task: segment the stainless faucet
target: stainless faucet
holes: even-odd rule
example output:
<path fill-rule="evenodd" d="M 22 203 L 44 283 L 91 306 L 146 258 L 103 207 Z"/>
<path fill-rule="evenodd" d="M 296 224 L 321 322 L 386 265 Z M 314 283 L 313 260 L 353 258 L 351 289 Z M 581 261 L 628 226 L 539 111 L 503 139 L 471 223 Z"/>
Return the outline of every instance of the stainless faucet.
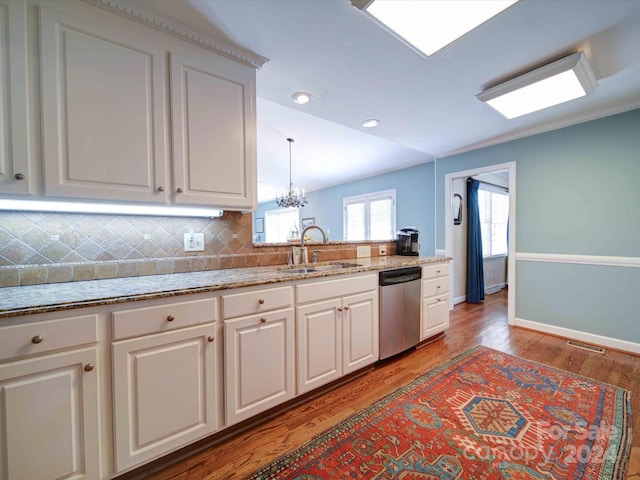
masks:
<path fill-rule="evenodd" d="M 316 225 L 310 225 L 306 227 L 302 230 L 301 237 L 301 249 L 304 248 L 304 240 L 305 234 L 308 230 L 312 229 L 316 229 L 320 231 L 322 233 L 323 237 L 323 242 L 324 244 L 328 243 L 328 238 L 325 232 L 320 226 Z"/>

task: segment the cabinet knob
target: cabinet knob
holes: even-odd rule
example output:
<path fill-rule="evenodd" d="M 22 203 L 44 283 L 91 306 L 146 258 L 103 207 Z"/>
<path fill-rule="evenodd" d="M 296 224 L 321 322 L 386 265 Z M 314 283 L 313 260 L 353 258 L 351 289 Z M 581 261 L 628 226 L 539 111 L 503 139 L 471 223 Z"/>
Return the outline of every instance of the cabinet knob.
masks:
<path fill-rule="evenodd" d="M 31 340 L 32 343 L 35 344 L 39 344 L 43 342 L 44 341 L 44 337 L 40 335 L 35 335 Z"/>
<path fill-rule="evenodd" d="M 17 173 L 14 175 L 14 179 L 17 180 L 23 180 L 25 179 L 25 175 L 21 173 Z"/>
<path fill-rule="evenodd" d="M 436 288 L 438 289 L 441 289 L 441 286 L 439 285 L 438 284 Z"/>
<path fill-rule="evenodd" d="M 172 315 L 168 315 L 166 319 L 167 319 L 167 321 L 171 322 L 175 320 L 175 317 Z"/>
<path fill-rule="evenodd" d="M 263 299 L 259 299 L 258 302 L 261 306 L 262 305 L 265 303 L 265 300 Z"/>
<path fill-rule="evenodd" d="M 182 187 L 178 187 L 176 190 L 177 193 L 183 193 L 183 189 Z"/>
<path fill-rule="evenodd" d="M 84 370 L 85 372 L 89 372 L 94 370 L 95 366 L 93 363 L 89 363 L 84 366 Z"/>
<path fill-rule="evenodd" d="M 215 337 L 211 335 L 207 337 L 207 341 L 211 343 L 212 342 L 215 340 Z"/>
<path fill-rule="evenodd" d="M 158 186 L 157 189 L 157 191 L 161 192 L 165 192 L 163 191 L 165 190 L 163 186 Z"/>
<path fill-rule="evenodd" d="M 345 310 L 347 311 L 351 308 L 349 306 L 345 306 L 344 309 Z"/>
<path fill-rule="evenodd" d="M 261 323 L 266 323 L 267 321 L 268 320 L 264 317 L 261 317 L 260 320 Z"/>
<path fill-rule="evenodd" d="M 436 273 L 439 274 L 441 273 L 441 270 L 437 270 Z"/>
<path fill-rule="evenodd" d="M 338 312 L 342 312 L 344 310 L 340 307 L 338 307 L 337 310 Z"/>

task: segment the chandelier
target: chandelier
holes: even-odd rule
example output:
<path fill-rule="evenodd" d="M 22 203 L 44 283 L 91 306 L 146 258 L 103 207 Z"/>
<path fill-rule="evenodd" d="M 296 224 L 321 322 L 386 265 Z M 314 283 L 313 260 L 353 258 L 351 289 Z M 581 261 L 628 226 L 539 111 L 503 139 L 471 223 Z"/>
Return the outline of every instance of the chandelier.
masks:
<path fill-rule="evenodd" d="M 287 195 L 283 193 L 278 197 L 275 200 L 278 207 L 287 208 L 296 208 L 305 206 L 307 202 L 304 189 L 302 189 L 302 196 L 296 187 L 295 191 L 291 174 L 291 144 L 295 141 L 291 138 L 287 138 L 289 145 L 289 189 Z"/>

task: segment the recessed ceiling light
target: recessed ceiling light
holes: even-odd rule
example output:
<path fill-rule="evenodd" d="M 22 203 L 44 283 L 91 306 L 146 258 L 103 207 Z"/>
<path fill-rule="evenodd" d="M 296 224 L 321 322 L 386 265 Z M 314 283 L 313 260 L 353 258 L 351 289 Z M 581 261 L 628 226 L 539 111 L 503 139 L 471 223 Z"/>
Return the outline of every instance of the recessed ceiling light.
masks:
<path fill-rule="evenodd" d="M 376 127 L 380 125 L 380 121 L 377 119 L 368 119 L 362 122 L 362 126 L 366 128 L 372 128 Z"/>
<path fill-rule="evenodd" d="M 488 89 L 476 95 L 479 100 L 485 102 L 507 118 L 511 119 L 555 105 L 584 96 L 593 91 L 597 85 L 597 81 L 591 67 L 582 52 L 578 52 L 531 71 Z"/>
<path fill-rule="evenodd" d="M 310 94 L 305 92 L 297 92 L 292 95 L 292 98 L 295 103 L 303 105 L 309 103 L 313 98 L 314 97 Z"/>
<path fill-rule="evenodd" d="M 352 0 L 352 4 L 366 12 L 391 33 L 422 54 L 429 56 L 456 40 L 518 1 L 516 0 L 377 0 L 370 1 Z"/>

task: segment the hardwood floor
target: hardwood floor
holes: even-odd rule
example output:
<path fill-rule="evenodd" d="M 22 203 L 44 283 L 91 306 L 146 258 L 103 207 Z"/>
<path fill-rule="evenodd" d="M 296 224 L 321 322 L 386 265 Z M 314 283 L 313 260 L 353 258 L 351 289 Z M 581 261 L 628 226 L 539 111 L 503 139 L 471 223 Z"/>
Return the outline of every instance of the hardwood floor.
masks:
<path fill-rule="evenodd" d="M 285 412 L 247 432 L 241 433 L 188 459 L 154 474 L 144 473 L 139 477 L 151 480 L 186 480 L 241 479 L 278 457 L 298 447 L 312 437 L 436 366 L 449 360 L 469 348 L 479 344 L 629 389 L 632 393 L 633 427 L 632 453 L 626 480 L 640 480 L 640 357 L 609 350 L 603 355 L 568 346 L 563 339 L 507 325 L 507 292 L 503 291 L 487 297 L 484 303 L 472 305 L 464 303 L 457 306 L 451 313 L 451 325 L 445 336 L 425 346 L 397 357 L 346 384 Z"/>

